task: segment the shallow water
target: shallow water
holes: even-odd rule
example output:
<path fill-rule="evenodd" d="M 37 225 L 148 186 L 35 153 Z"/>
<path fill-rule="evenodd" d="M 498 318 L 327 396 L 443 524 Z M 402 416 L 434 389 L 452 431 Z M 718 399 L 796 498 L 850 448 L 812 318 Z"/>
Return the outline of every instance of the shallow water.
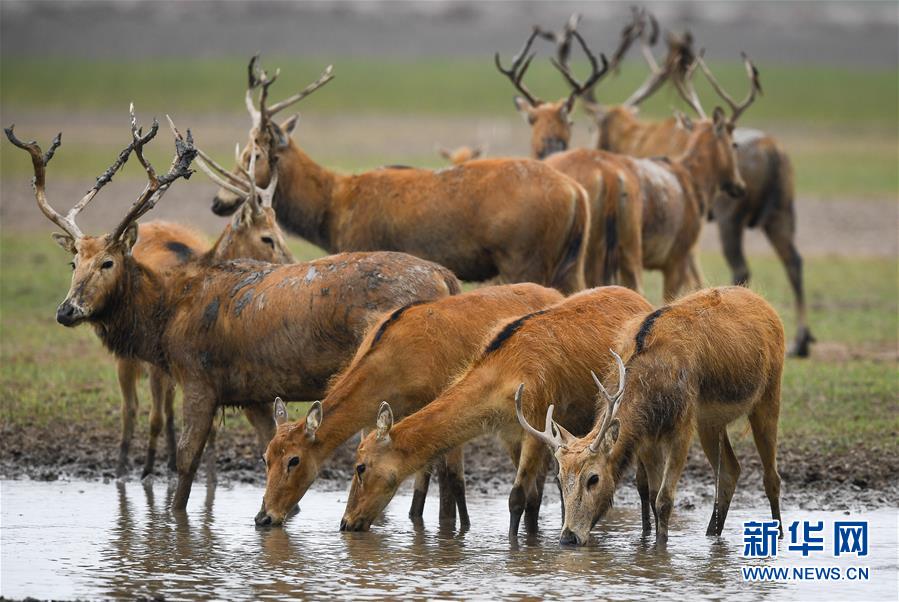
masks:
<path fill-rule="evenodd" d="M 765 561 L 742 559 L 742 520 L 767 519 L 767 511 L 732 510 L 722 539 L 705 538 L 706 510 L 676 510 L 667 550 L 659 550 L 639 536 L 639 513 L 634 507 L 614 508 L 586 548 L 560 548 L 556 540 L 560 523 L 558 502 L 544 504 L 541 535 L 511 543 L 507 537 L 507 501 L 501 497 L 472 497 L 468 502 L 473 524 L 468 532 L 438 528 L 434 502 L 426 506 L 424 527 L 415 528 L 406 517 L 410 497 L 399 495 L 370 533 L 339 533 L 338 528 L 346 497 L 342 492 L 311 491 L 301 503 L 302 511 L 282 529 L 257 530 L 251 521 L 261 501 L 261 489 L 247 485 L 207 487 L 197 483 L 186 514 L 175 516 L 167 511 L 168 484 L 161 481 L 150 487 L 135 483 L 1 481 L 0 486 L 0 536 L 0 594 L 7 597 L 126 598 L 161 595 L 167 598 L 279 599 L 329 596 L 361 598 L 413 597 L 516 598 L 524 596 L 632 600 L 658 597 L 663 592 L 681 597 L 712 597 L 732 600 L 783 599 L 897 599 L 897 536 L 899 511 L 887 508 L 850 517 L 869 521 L 869 554 L 865 559 L 834 559 L 829 552 L 815 553 L 804 560 L 799 552 L 787 552 L 783 541 L 779 558 Z M 741 565 L 869 567 L 870 581 L 742 583 Z M 845 520 L 843 513 L 787 511 L 784 522 L 795 520 Z"/>

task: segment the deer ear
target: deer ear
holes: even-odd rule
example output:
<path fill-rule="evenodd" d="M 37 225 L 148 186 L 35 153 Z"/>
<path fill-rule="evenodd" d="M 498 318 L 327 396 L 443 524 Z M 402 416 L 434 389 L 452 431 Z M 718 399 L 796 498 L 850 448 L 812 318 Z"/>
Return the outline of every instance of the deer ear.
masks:
<path fill-rule="evenodd" d="M 725 112 L 721 107 L 715 107 L 713 114 L 713 122 L 716 135 L 720 136 L 724 134 L 728 125 Z"/>
<path fill-rule="evenodd" d="M 122 235 L 122 242 L 127 252 L 130 253 L 138 238 L 138 223 L 131 223 L 126 229 Z"/>
<path fill-rule="evenodd" d="M 377 439 L 383 441 L 389 440 L 389 433 L 393 426 L 394 420 L 392 410 L 386 401 L 383 400 L 379 408 L 376 423 Z"/>
<path fill-rule="evenodd" d="M 528 101 L 523 97 L 519 96 L 515 96 L 513 100 L 516 108 L 528 124 L 533 125 L 535 118 L 532 110 L 533 108 L 529 101 Z"/>
<path fill-rule="evenodd" d="M 232 229 L 237 230 L 245 228 L 252 224 L 252 209 L 249 202 L 245 201 L 235 213 L 232 219 Z"/>
<path fill-rule="evenodd" d="M 276 397 L 274 404 L 274 417 L 276 425 L 279 426 L 287 422 L 288 414 L 286 406 L 280 397 Z"/>
<path fill-rule="evenodd" d="M 280 127 L 287 136 L 291 136 L 297 125 L 300 115 L 298 114 L 294 114 L 283 122 Z"/>
<path fill-rule="evenodd" d="M 289 133 L 286 133 L 281 127 L 274 123 L 270 123 L 269 125 L 272 136 L 273 146 L 278 149 L 289 147 L 290 139 Z M 284 123 L 288 124 L 290 120 Z"/>
<path fill-rule="evenodd" d="M 55 232 L 51 234 L 52 238 L 59 246 L 73 255 L 77 254 L 77 250 L 75 246 L 75 242 L 74 238 L 67 234 Z"/>
<path fill-rule="evenodd" d="M 317 431 L 321 425 L 323 414 L 322 405 L 320 401 L 314 401 L 308 411 L 305 420 L 305 428 L 306 436 L 313 440 Z"/>

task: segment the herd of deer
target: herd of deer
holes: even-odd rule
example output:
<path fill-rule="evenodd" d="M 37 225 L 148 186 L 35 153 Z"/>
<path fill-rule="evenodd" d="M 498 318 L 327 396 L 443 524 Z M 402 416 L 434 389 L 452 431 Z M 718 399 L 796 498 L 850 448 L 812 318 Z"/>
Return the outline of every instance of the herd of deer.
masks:
<path fill-rule="evenodd" d="M 669 37 L 669 55 L 660 67 L 651 53 L 659 27 L 647 12 L 636 9 L 611 60 L 593 55 L 572 18 L 560 33 L 535 28 L 508 69 L 496 55 L 496 65 L 521 94 L 514 102 L 532 128 L 532 158 L 477 158 L 476 152 L 447 153 L 455 165 L 439 170 L 392 167 L 347 176 L 317 165 L 292 139 L 298 116 L 276 123 L 275 116 L 333 79 L 330 67 L 301 93 L 269 105 L 269 88 L 277 80 L 250 60 L 246 104 L 252 118 L 248 142 L 229 171 L 201 150 L 169 120 L 176 150 L 169 172 L 158 174 L 143 152 L 159 130 L 157 122 L 144 132 L 131 108 L 131 140 L 89 192 L 64 215 L 51 208 L 45 192 L 46 168 L 62 141 L 58 135 L 46 152 L 7 129 L 6 136 L 32 159 L 34 192 L 40 210 L 63 231 L 52 238 L 73 256 L 71 287 L 56 316 L 65 327 L 88 322 L 117 361 L 124 404 L 118 475 L 126 475 L 137 407 L 136 382 L 146 364 L 151 380 L 150 439 L 142 476 L 153 474 L 158 436 L 165 420 L 169 467 L 179 475 L 172 508 L 184 510 L 204 449 L 213 447 L 215 413 L 224 406 L 241 407 L 256 431 L 268 479 L 257 525 L 280 524 L 296 506 L 336 448 L 364 429 L 341 530 L 367 530 L 409 475 L 416 474 L 411 516 L 420 518 L 432 470 L 440 474 L 440 516 L 467 524 L 462 445 L 480 434 L 495 433 L 518 470 L 509 496 L 510 536 L 516 536 L 523 515 L 527 532 L 536 531 L 545 478 L 555 459 L 563 502 L 562 542 L 582 544 L 611 505 L 616 486 L 634 469 L 642 506 L 643 532 L 665 542 L 677 484 L 695 429 L 716 476 L 715 505 L 707 534 L 721 533 L 740 470 L 725 427 L 746 415 L 764 468 L 764 485 L 774 519 L 780 519 L 776 443 L 785 334 L 779 317 L 763 298 L 740 286 L 705 289 L 677 298 L 685 290 L 703 287 L 696 244 L 704 217 L 715 218 L 736 285 L 749 280 L 740 237 L 746 227 L 761 226 L 788 268 L 800 318 L 794 353 L 806 356 L 812 338 L 805 321 L 799 256 L 793 244 L 792 183 L 789 160 L 771 136 L 735 128 L 736 121 L 761 91 L 756 68 L 745 58 L 751 92 L 737 103 L 719 85 L 688 37 Z M 235 216 L 212 247 L 192 229 L 164 222 L 137 223 L 176 180 L 189 178 L 194 160 L 220 186 L 212 211 Z M 118 227 L 105 236 L 84 236 L 74 220 L 132 155 L 144 167 L 148 182 Z M 651 67 L 650 78 L 623 105 L 607 108 L 596 101 L 595 87 L 638 40 Z M 538 37 L 556 43 L 554 63 L 572 92 L 557 102 L 541 102 L 522 83 Z M 648 122 L 636 118 L 636 106 L 669 80 L 698 117 Z M 597 121 L 600 148 L 568 150 L 573 108 L 578 100 Z M 294 263 L 280 226 L 333 254 L 314 261 Z M 698 67 L 731 110 L 705 113 L 691 81 Z M 641 294 L 643 269 L 662 270 L 666 305 L 654 310 Z M 304 420 L 290 423 L 281 398 L 314 401 Z M 591 74 L 580 82 L 568 63 L 575 42 L 588 58 Z M 183 391 L 183 430 L 176 450 L 173 410 L 175 384 Z M 498 283 L 462 293 L 459 280 L 482 282 L 496 278 Z"/>

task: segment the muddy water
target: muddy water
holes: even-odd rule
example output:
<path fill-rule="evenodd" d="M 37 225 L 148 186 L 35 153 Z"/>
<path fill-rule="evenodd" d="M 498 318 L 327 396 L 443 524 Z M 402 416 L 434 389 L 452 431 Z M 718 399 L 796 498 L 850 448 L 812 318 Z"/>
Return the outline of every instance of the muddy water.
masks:
<path fill-rule="evenodd" d="M 341 534 L 337 529 L 345 501 L 345 493 L 312 491 L 303 500 L 301 513 L 289 521 L 285 529 L 256 530 L 251 522 L 260 500 L 260 490 L 253 486 L 206 487 L 196 484 L 187 513 L 175 517 L 165 509 L 170 490 L 162 481 L 149 488 L 137 483 L 52 482 L 4 481 L 0 484 L 2 543 L 0 551 L 0 595 L 81 598 L 135 597 L 257 599 L 336 596 L 357 598 L 414 597 L 516 598 L 521 596 L 635 600 L 658 597 L 663 591 L 683 598 L 712 597 L 732 600 L 783 599 L 897 599 L 897 509 L 884 509 L 853 517 L 869 520 L 869 556 L 846 561 L 818 552 L 806 559 L 782 546 L 780 558 L 770 562 L 743 560 L 741 521 L 767 517 L 766 511 L 734 510 L 722 539 L 705 538 L 705 509 L 676 510 L 668 550 L 659 550 L 639 537 L 639 516 L 631 503 L 614 509 L 587 548 L 571 549 L 558 547 L 559 502 L 545 504 L 541 535 L 510 543 L 506 535 L 507 505 L 502 497 L 474 497 L 468 503 L 474 526 L 466 532 L 438 529 L 433 503 L 427 506 L 424 527 L 415 528 L 405 516 L 410 497 L 399 495 L 370 533 Z M 868 582 L 743 584 L 739 566 L 752 565 L 869 567 Z M 838 512 L 786 512 L 785 520 L 824 520 L 827 526 L 846 517 Z"/>

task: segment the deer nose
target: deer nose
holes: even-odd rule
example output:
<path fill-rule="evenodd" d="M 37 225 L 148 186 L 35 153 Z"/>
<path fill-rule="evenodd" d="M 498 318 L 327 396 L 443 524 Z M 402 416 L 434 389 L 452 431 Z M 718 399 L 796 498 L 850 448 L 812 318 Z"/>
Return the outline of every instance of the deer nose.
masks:
<path fill-rule="evenodd" d="M 56 316 L 57 322 L 65 326 L 72 326 L 82 315 L 81 310 L 76 307 L 71 301 L 67 299 L 63 303 L 58 306 Z"/>
<path fill-rule="evenodd" d="M 741 185 L 734 182 L 727 182 L 722 188 L 728 195 L 735 198 L 739 198 L 743 197 L 746 193 L 745 187 Z"/>
<path fill-rule="evenodd" d="M 265 510 L 261 510 L 256 516 L 254 520 L 257 526 L 268 526 L 272 524 L 272 519 Z"/>
<path fill-rule="evenodd" d="M 564 528 L 560 536 L 560 545 L 580 545 L 581 543 L 577 535 L 573 532 L 567 528 Z"/>
<path fill-rule="evenodd" d="M 237 206 L 236 200 L 223 199 L 218 195 L 214 197 L 211 208 L 213 213 L 219 216 L 228 216 L 234 213 Z"/>

